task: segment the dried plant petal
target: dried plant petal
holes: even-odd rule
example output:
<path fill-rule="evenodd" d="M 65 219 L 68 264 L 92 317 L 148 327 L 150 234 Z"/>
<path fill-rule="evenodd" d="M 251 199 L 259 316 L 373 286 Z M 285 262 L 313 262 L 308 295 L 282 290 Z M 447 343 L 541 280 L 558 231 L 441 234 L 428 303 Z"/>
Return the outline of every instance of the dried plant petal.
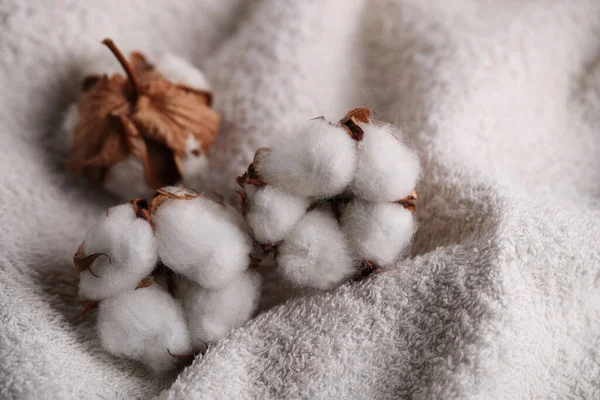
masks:
<path fill-rule="evenodd" d="M 188 155 L 187 145 L 190 134 L 201 144 L 203 152 L 207 152 L 216 139 L 220 122 L 220 115 L 210 107 L 212 99 L 209 92 L 184 85 L 170 82 L 151 65 L 141 53 L 134 52 L 128 61 L 110 39 L 105 39 L 102 43 L 108 46 L 122 66 L 127 76 L 116 74 L 112 76 L 94 74 L 87 76 L 82 84 L 83 93 L 79 106 L 79 122 L 74 130 L 74 137 L 70 153 L 69 167 L 72 171 L 85 174 L 89 179 L 102 180 L 108 169 L 131 154 L 140 159 L 144 168 L 146 183 L 155 188 L 173 184 L 181 179 L 183 161 Z"/>
<path fill-rule="evenodd" d="M 186 362 L 191 362 L 194 358 L 195 356 L 192 354 L 186 355 L 182 355 L 171 353 L 169 349 L 167 349 L 168 352 L 170 356 L 178 360 Z"/>
<path fill-rule="evenodd" d="M 94 253 L 87 256 L 78 253 L 74 254 L 73 261 L 77 272 L 82 272 L 89 269 L 96 259 L 101 256 L 106 256 L 111 264 L 112 262 L 111 257 L 104 253 Z M 96 277 L 98 275 L 92 274 Z"/>
<path fill-rule="evenodd" d="M 418 198 L 417 193 L 414 189 L 408 196 L 402 199 L 395 202 L 396 203 L 401 205 L 406 209 L 410 211 L 416 211 L 416 205 L 414 201 Z"/>
<path fill-rule="evenodd" d="M 147 277 L 139 282 L 136 287 L 135 290 L 143 288 L 146 288 L 152 285 L 153 283 L 153 278 L 151 277 Z"/>
<path fill-rule="evenodd" d="M 98 301 L 93 300 L 91 301 L 87 301 L 84 306 L 82 310 L 82 313 L 85 314 L 89 312 L 98 307 Z"/>
<path fill-rule="evenodd" d="M 364 132 L 358 124 L 360 122 L 367 123 L 372 121 L 371 114 L 371 109 L 367 108 L 356 108 L 349 111 L 345 117 L 340 120 L 340 124 L 345 127 L 348 132 L 352 138 L 358 141 L 362 140 L 364 136 Z"/>

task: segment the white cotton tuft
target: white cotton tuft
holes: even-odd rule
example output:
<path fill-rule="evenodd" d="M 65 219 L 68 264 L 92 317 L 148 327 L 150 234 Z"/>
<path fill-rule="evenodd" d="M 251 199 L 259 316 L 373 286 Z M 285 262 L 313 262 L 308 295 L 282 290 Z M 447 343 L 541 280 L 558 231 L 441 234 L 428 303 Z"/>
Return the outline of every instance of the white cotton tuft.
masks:
<path fill-rule="evenodd" d="M 352 276 L 356 271 L 350 249 L 337 221 L 331 213 L 326 211 L 317 209 L 309 212 L 301 219 L 292 232 L 282 243 L 278 248 L 277 260 L 281 274 L 287 279 L 297 286 L 327 289 Z"/>
<path fill-rule="evenodd" d="M 389 266 L 407 249 L 411 242 L 415 227 L 413 212 L 407 210 L 401 205 L 393 203 L 372 203 L 356 199 L 347 206 L 341 218 L 342 228 L 355 252 L 363 259 L 373 262 L 380 266 Z"/>
<path fill-rule="evenodd" d="M 201 90 L 210 91 L 210 85 L 206 77 L 201 70 L 192 65 L 191 63 L 184 59 L 173 54 L 166 53 L 154 64 L 156 69 L 167 79 L 175 83 L 185 84 Z"/>
<path fill-rule="evenodd" d="M 315 119 L 307 122 L 293 132 L 269 151 L 262 152 L 258 158 L 255 167 L 261 178 L 276 187 L 298 196 L 323 198 L 335 195 L 343 191 L 350 183 L 353 177 L 356 165 L 356 143 L 342 127 L 334 126 L 322 119 Z"/>
<path fill-rule="evenodd" d="M 180 165 L 182 176 L 187 181 L 191 181 L 204 174 L 208 167 L 208 159 L 202 149 L 201 145 L 191 133 L 186 140 L 186 156 L 181 158 Z"/>
<path fill-rule="evenodd" d="M 73 103 L 69 105 L 64 114 L 61 126 L 57 133 L 57 135 L 54 147 L 62 153 L 66 155 L 69 154 L 74 134 L 74 130 L 79 121 L 79 116 L 78 103 Z"/>
<path fill-rule="evenodd" d="M 357 197 L 374 202 L 388 202 L 400 200 L 408 196 L 415 187 L 419 176 L 420 170 L 419 160 L 415 152 L 411 150 L 401 142 L 399 132 L 393 125 L 372 123 L 368 124 L 360 123 L 360 127 L 364 130 L 364 139 L 358 143 L 358 158 L 355 177 L 350 189 Z"/>
<path fill-rule="evenodd" d="M 116 356 L 123 357 L 139 361 L 145 364 L 157 374 L 168 372 L 183 363 L 174 356 L 192 356 L 192 349 L 190 335 L 181 305 L 167 292 L 159 286 L 154 284 L 148 287 L 132 290 L 104 300 L 99 303 L 97 328 L 102 347 L 108 352 Z"/>
<path fill-rule="evenodd" d="M 83 298 L 91 300 L 99 300 L 135 288 L 139 282 L 151 273 L 157 262 L 157 252 L 155 239 L 151 225 L 143 218 L 137 218 L 132 204 L 124 204 L 109 209 L 103 219 L 91 228 L 82 244 L 83 255 L 87 256 L 98 253 L 105 253 L 95 259 L 88 269 L 81 272 L 79 286 L 79 295 Z"/>
<path fill-rule="evenodd" d="M 309 199 L 290 194 L 270 185 L 259 188 L 252 196 L 248 195 L 249 203 L 249 210 L 246 217 L 256 239 L 261 243 L 274 243 L 283 240 L 292 230 L 296 224 L 305 213 L 310 204 Z"/>
<path fill-rule="evenodd" d="M 260 295 L 261 277 L 256 271 L 248 270 L 239 275 L 224 287 L 220 289 L 212 290 L 203 288 L 193 282 L 181 279 L 176 280 L 177 294 L 182 302 L 184 311 L 187 319 L 193 346 L 197 350 L 202 351 L 205 347 L 204 343 L 214 342 L 226 336 L 229 331 L 245 324 L 252 316 L 257 307 Z"/>
<path fill-rule="evenodd" d="M 185 200 L 168 199 L 157 208 L 153 214 L 153 220 L 158 246 L 158 251 L 161 261 L 175 272 L 208 288 L 221 288 L 249 266 L 249 256 L 253 247 L 250 237 L 241 227 L 238 219 L 233 216 L 231 210 L 202 196 Z"/>
<path fill-rule="evenodd" d="M 123 199 L 130 199 L 138 197 L 151 198 L 155 190 L 147 183 L 144 168 L 142 162 L 133 155 L 129 155 L 121 161 L 107 169 L 103 184 L 106 190 Z"/>

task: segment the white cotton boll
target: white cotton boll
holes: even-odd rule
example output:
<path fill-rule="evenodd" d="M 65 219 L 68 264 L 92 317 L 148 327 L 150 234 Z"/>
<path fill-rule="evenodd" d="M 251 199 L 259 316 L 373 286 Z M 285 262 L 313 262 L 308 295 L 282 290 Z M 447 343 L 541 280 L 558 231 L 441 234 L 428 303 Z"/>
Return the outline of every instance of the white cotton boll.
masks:
<path fill-rule="evenodd" d="M 210 91 L 210 85 L 206 77 L 203 72 L 184 59 L 169 53 L 166 53 L 158 59 L 158 61 L 154 64 L 156 69 L 167 79 L 175 83 L 180 83 L 188 85 L 201 90 Z"/>
<path fill-rule="evenodd" d="M 157 262 L 157 256 L 156 243 L 151 225 L 145 219 L 136 217 L 134 209 L 131 203 L 110 208 L 102 220 L 91 228 L 82 244 L 82 251 L 85 256 L 97 253 L 103 253 L 107 255 L 95 259 L 88 269 L 81 272 L 79 286 L 79 295 L 83 298 L 91 300 L 99 300 L 135 288 L 140 281 L 151 273 Z"/>
<path fill-rule="evenodd" d="M 203 175 L 206 171 L 208 167 L 208 159 L 203 152 L 201 145 L 195 138 L 194 136 L 190 134 L 187 139 L 186 146 L 186 157 L 181 157 L 179 166 L 182 175 L 186 181 L 194 180 L 196 178 Z"/>
<path fill-rule="evenodd" d="M 350 189 L 357 197 L 374 202 L 389 202 L 399 200 L 409 195 L 416 185 L 419 175 L 420 167 L 417 155 L 400 141 L 399 133 L 393 125 L 387 124 L 370 124 L 360 123 L 360 127 L 364 130 L 364 139 L 358 143 L 358 158 L 355 177 Z"/>
<path fill-rule="evenodd" d="M 155 190 L 147 183 L 144 168 L 142 162 L 133 155 L 129 155 L 121 161 L 110 167 L 107 171 L 103 182 L 105 189 L 123 199 L 130 199 L 138 197 L 151 198 Z"/>
<path fill-rule="evenodd" d="M 251 198 L 249 195 L 249 210 L 246 217 L 256 239 L 261 243 L 274 243 L 283 240 L 292 230 L 296 224 L 305 213 L 310 204 L 309 199 L 290 194 L 270 185 L 259 188 Z"/>
<path fill-rule="evenodd" d="M 352 139 L 344 128 L 331 125 L 323 119 L 315 119 L 307 122 L 293 132 L 269 151 L 262 152 L 258 158 L 255 168 L 262 179 L 266 180 L 270 184 L 295 195 L 307 197 L 330 197 L 343 191 L 350 183 L 353 177 L 356 165 L 356 142 Z"/>
<path fill-rule="evenodd" d="M 362 259 L 374 262 L 380 266 L 388 266 L 394 262 L 410 244 L 415 228 L 413 212 L 407 210 L 401 205 L 393 203 L 372 203 L 356 199 L 351 202 L 344 211 L 341 221 L 343 230 L 355 251 Z"/>
<path fill-rule="evenodd" d="M 301 219 L 292 232 L 282 243 L 278 248 L 277 260 L 281 274 L 287 279 L 297 286 L 327 289 L 352 276 L 356 271 L 350 249 L 337 221 L 330 212 L 318 209 L 309 212 Z"/>
<path fill-rule="evenodd" d="M 65 111 L 60 129 L 58 131 L 56 139 L 56 147 L 59 151 L 65 155 L 69 153 L 72 143 L 74 134 L 74 130 L 79 121 L 78 103 L 72 103 Z"/>
<path fill-rule="evenodd" d="M 158 246 L 159 256 L 163 263 L 176 272 L 208 288 L 218 288 L 224 286 L 249 265 L 249 255 L 252 251 L 253 245 L 249 235 L 241 227 L 227 208 L 204 197 L 200 196 L 196 198 L 187 200 L 168 199 L 157 208 L 153 214 L 153 219 Z"/>
<path fill-rule="evenodd" d="M 88 75 L 97 75 L 101 76 L 105 74 L 111 76 L 115 74 L 119 74 L 123 75 L 124 73 L 123 69 L 115 57 L 105 51 L 100 51 L 92 57 L 89 57 L 83 60 L 80 65 L 81 76 L 84 78 Z M 130 53 L 122 49 L 121 49 L 126 56 Z"/>
<path fill-rule="evenodd" d="M 247 270 L 236 277 L 224 287 L 220 289 L 212 290 L 203 288 L 193 282 L 181 280 L 176 281 L 178 297 L 181 299 L 189 327 L 193 345 L 196 350 L 203 350 L 205 347 L 204 343 L 209 343 L 217 341 L 224 337 L 233 329 L 244 325 L 252 316 L 257 307 L 260 295 L 261 277 L 256 271 Z"/>
<path fill-rule="evenodd" d="M 102 347 L 108 352 L 114 355 L 139 361 L 145 364 L 158 374 L 170 371 L 183 363 L 172 355 L 183 356 L 191 356 L 192 350 L 190 335 L 184 314 L 180 304 L 167 292 L 159 286 L 154 284 L 149 287 L 131 290 L 104 300 L 99 303 L 97 328 Z"/>

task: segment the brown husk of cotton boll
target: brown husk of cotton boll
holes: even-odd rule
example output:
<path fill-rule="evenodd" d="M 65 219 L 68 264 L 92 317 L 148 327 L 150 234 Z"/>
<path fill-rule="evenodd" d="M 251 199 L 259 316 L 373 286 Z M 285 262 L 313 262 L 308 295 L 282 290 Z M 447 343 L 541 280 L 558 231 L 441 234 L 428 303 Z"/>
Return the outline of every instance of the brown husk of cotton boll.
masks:
<path fill-rule="evenodd" d="M 109 38 L 102 42 L 110 49 L 122 66 L 127 75 L 90 75 L 85 78 L 82 85 L 82 95 L 78 107 L 80 118 L 74 130 L 74 136 L 70 152 L 69 167 L 72 171 L 83 174 L 91 180 L 102 180 L 110 168 L 132 154 L 143 164 L 146 182 L 155 189 L 173 184 L 181 179 L 183 172 L 182 160 L 187 156 L 187 142 L 190 135 L 199 142 L 205 152 L 213 144 L 218 133 L 220 115 L 210 107 L 211 93 L 182 84 L 173 83 L 164 78 L 146 59 L 141 53 L 134 52 L 128 61 Z"/>

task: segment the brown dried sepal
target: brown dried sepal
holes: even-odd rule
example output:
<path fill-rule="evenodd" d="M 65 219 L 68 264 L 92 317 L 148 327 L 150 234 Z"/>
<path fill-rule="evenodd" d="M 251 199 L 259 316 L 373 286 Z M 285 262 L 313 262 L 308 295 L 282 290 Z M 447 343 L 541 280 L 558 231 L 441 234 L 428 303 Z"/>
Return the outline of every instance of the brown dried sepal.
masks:
<path fill-rule="evenodd" d="M 396 203 L 401 205 L 406 209 L 410 211 L 416 211 L 416 205 L 414 201 L 418 199 L 417 192 L 413 190 L 410 195 L 402 199 L 395 202 Z"/>
<path fill-rule="evenodd" d="M 265 254 L 266 253 L 267 253 L 276 251 L 278 247 L 281 243 L 281 241 L 277 242 L 264 244 L 261 244 L 261 248 Z"/>
<path fill-rule="evenodd" d="M 182 192 L 181 194 L 170 192 L 162 188 L 157 190 L 155 195 L 151 203 L 150 210 L 151 214 L 155 212 L 164 202 L 170 199 L 183 200 L 189 200 L 197 198 L 203 196 L 203 193 L 192 189 L 179 186 Z M 188 193 L 185 191 L 191 191 L 194 193 Z"/>
<path fill-rule="evenodd" d="M 183 355 L 177 354 L 172 353 L 168 348 L 167 350 L 168 354 L 172 357 L 180 361 L 186 362 L 190 362 L 193 361 L 194 357 L 195 357 L 194 354 Z"/>
<path fill-rule="evenodd" d="M 143 288 L 146 288 L 152 285 L 153 283 L 153 279 L 151 276 L 143 279 L 137 284 L 135 290 Z"/>
<path fill-rule="evenodd" d="M 146 220 L 151 223 L 151 215 L 147 199 L 141 198 L 137 198 L 130 201 L 133 207 L 135 214 L 137 218 L 142 218 Z"/>
<path fill-rule="evenodd" d="M 95 300 L 90 300 L 85 303 L 84 306 L 82 310 L 82 314 L 86 314 L 99 306 L 99 302 Z"/>
<path fill-rule="evenodd" d="M 74 130 L 74 136 L 70 152 L 69 167 L 72 171 L 81 173 L 93 180 L 102 180 L 108 169 L 130 155 L 137 157 L 144 167 L 146 181 L 152 187 L 157 188 L 176 183 L 182 176 L 182 159 L 187 157 L 187 139 L 192 134 L 206 152 L 216 139 L 220 122 L 220 115 L 210 107 L 211 93 L 185 85 L 172 83 L 162 76 L 145 58 L 141 53 L 133 53 L 128 61 L 109 38 L 102 42 L 110 49 L 121 64 L 127 75 L 91 75 L 85 78 L 82 84 L 83 93 L 79 105 L 79 121 Z"/>
<path fill-rule="evenodd" d="M 359 141 L 363 140 L 364 136 L 364 131 L 359 125 L 359 123 L 369 123 L 373 121 L 371 116 L 372 110 L 368 108 L 355 108 L 347 113 L 345 117 L 340 120 L 340 124 L 346 129 L 348 133 L 354 140 Z"/>
<path fill-rule="evenodd" d="M 240 207 L 243 217 L 246 217 L 248 213 L 249 209 L 249 203 L 247 194 L 245 190 L 241 189 L 236 191 L 240 203 Z"/>
<path fill-rule="evenodd" d="M 94 253 L 89 255 L 85 255 L 82 243 L 73 257 L 73 261 L 76 273 L 77 272 L 79 276 L 83 271 L 88 270 L 93 276 L 98 277 L 90 268 L 96 259 L 101 256 L 107 256 L 109 263 L 113 263 L 109 255 L 105 253 Z"/>
<path fill-rule="evenodd" d="M 261 259 L 257 257 L 249 256 L 250 259 L 249 264 L 249 268 L 255 268 L 259 266 L 262 262 L 262 260 Z"/>

